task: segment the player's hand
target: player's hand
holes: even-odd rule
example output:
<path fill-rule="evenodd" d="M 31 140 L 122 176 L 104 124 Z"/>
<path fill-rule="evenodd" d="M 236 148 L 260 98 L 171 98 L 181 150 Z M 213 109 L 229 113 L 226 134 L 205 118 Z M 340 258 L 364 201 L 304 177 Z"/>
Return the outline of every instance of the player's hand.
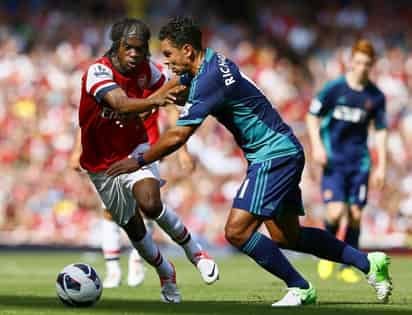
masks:
<path fill-rule="evenodd" d="M 107 169 L 106 174 L 110 176 L 117 176 L 121 174 L 130 173 L 136 171 L 142 167 L 139 164 L 136 159 L 132 158 L 128 158 L 121 160 L 114 163 Z"/>
<path fill-rule="evenodd" d="M 385 171 L 382 167 L 378 167 L 374 170 L 373 171 L 371 177 L 371 182 L 374 187 L 380 190 L 382 190 L 384 186 L 385 182 Z"/>
<path fill-rule="evenodd" d="M 194 158 L 185 150 L 182 150 L 178 151 L 178 157 L 179 163 L 181 168 L 184 173 L 189 174 L 193 172 L 196 166 L 196 164 Z"/>
<path fill-rule="evenodd" d="M 159 106 L 166 106 L 171 104 L 175 104 L 178 100 L 180 94 L 187 90 L 187 86 L 179 85 L 169 90 L 163 94 L 156 96 L 156 101 L 155 101 L 158 105 Z"/>
<path fill-rule="evenodd" d="M 174 96 L 176 96 L 176 100 L 175 100 L 174 104 L 179 106 L 183 106 L 186 104 L 188 97 L 189 93 L 189 89 L 184 86 L 177 86 L 180 87 L 185 87 L 178 90 L 180 91 Z"/>
<path fill-rule="evenodd" d="M 322 166 L 326 166 L 328 158 L 327 159 L 327 154 L 325 148 L 322 146 L 324 145 L 320 145 L 312 147 L 312 156 L 314 161 Z"/>

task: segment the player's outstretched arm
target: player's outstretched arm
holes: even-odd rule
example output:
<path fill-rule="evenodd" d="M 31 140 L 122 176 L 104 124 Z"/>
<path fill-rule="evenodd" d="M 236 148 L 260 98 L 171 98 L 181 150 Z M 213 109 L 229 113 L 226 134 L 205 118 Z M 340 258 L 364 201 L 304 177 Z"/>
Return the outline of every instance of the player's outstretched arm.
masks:
<path fill-rule="evenodd" d="M 181 168 L 181 169 L 185 174 L 190 173 L 195 169 L 196 165 L 194 158 L 192 157 L 188 151 L 186 143 L 177 151 L 179 164 Z M 176 125 L 176 121 L 178 120 L 179 116 L 179 112 L 176 107 L 177 106 L 172 105 L 170 106 L 166 106 L 164 109 L 166 110 L 169 124 L 170 128 L 171 128 Z"/>
<path fill-rule="evenodd" d="M 120 88 L 116 88 L 109 91 L 103 96 L 103 100 L 108 104 L 114 109 L 120 112 L 131 112 L 142 113 L 153 109 L 160 106 L 165 106 L 169 104 L 173 104 L 176 100 L 176 96 L 187 88 L 184 86 L 177 86 L 168 90 L 166 89 L 160 89 L 150 97 L 144 99 L 136 98 L 132 98 L 128 97 L 124 91 Z M 162 92 L 158 91 L 162 90 Z"/>
<path fill-rule="evenodd" d="M 186 143 L 188 139 L 196 129 L 197 125 L 191 126 L 176 126 L 166 131 L 154 145 L 148 151 L 141 155 L 128 158 L 117 162 L 111 165 L 109 169 L 105 172 L 111 176 L 116 176 L 125 173 L 133 172 L 144 166 L 160 159 L 174 152 Z"/>

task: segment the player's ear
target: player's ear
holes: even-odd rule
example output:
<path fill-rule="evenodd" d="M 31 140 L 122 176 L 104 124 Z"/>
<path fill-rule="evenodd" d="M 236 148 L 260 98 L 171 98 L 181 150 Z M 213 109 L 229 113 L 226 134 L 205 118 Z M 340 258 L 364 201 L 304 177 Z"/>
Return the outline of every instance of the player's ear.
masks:
<path fill-rule="evenodd" d="M 187 57 L 191 58 L 193 55 L 193 49 L 192 45 L 188 44 L 184 44 L 181 49 L 182 49 L 183 54 Z"/>

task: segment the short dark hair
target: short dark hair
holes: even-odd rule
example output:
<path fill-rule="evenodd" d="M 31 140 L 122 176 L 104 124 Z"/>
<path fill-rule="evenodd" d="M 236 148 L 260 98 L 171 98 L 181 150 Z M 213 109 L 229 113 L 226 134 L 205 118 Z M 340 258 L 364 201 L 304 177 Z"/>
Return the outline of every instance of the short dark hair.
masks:
<path fill-rule="evenodd" d="M 147 53 L 145 54 L 149 55 L 148 43 L 150 39 L 151 35 L 149 28 L 144 22 L 138 19 L 132 18 L 124 18 L 117 21 L 112 25 L 110 32 L 110 38 L 113 42 L 111 47 L 105 55 L 110 55 L 117 52 L 120 45 L 121 39 L 127 39 L 131 35 L 138 38 L 145 43 Z"/>
<path fill-rule="evenodd" d="M 170 20 L 167 24 L 162 27 L 159 33 L 159 40 L 163 40 L 167 39 L 171 41 L 174 46 L 179 48 L 186 44 L 190 44 L 194 49 L 198 50 L 202 50 L 202 34 L 200 28 L 191 18 L 185 17 L 175 17 Z"/>

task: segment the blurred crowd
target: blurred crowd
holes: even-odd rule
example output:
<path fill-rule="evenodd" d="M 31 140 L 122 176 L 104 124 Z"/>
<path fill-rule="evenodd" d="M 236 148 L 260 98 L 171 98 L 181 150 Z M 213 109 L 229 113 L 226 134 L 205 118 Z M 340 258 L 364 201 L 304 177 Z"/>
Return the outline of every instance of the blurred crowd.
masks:
<path fill-rule="evenodd" d="M 191 1 L 84 1 L 76 5 L 61 1 L 32 0 L 28 1 L 1 1 L 0 9 L 0 244 L 53 244 L 98 246 L 100 242 L 100 204 L 85 174 L 76 173 L 68 167 L 68 161 L 75 137 L 80 90 L 80 78 L 89 64 L 109 48 L 108 35 L 110 24 L 118 17 L 129 15 L 142 17 L 152 29 L 151 53 L 154 60 L 162 62 L 156 38 L 158 28 L 169 16 L 189 14 L 199 19 L 205 33 L 205 44 L 221 52 L 239 64 L 242 70 L 257 83 L 305 145 L 307 162 L 301 186 L 307 214 L 302 219 L 302 225 L 322 226 L 323 209 L 319 187 L 320 169 L 311 162 L 310 149 L 304 119 L 311 99 L 327 80 L 333 79 L 344 72 L 352 43 L 361 36 L 371 39 L 379 53 L 372 78 L 386 95 L 389 130 L 389 162 L 387 182 L 383 192 L 371 189 L 362 224 L 361 247 L 406 247 L 411 245 L 412 225 L 412 107 L 410 100 L 412 89 L 412 34 L 408 31 L 412 22 L 412 10 L 406 1 L 388 2 L 380 1 L 311 1 L 310 5 L 303 2 L 267 1 Z M 223 226 L 232 199 L 243 178 L 246 165 L 231 136 L 210 117 L 191 139 L 188 148 L 197 161 L 197 169 L 190 175 L 183 173 L 173 155 L 161 163 L 161 174 L 168 182 L 162 193 L 165 201 L 178 211 L 197 237 L 206 245 L 225 246 Z M 167 120 L 163 112 L 159 121 L 162 129 L 167 128 Z M 370 142 L 372 158 L 376 157 L 372 135 Z M 164 241 L 164 236 L 156 231 L 156 239 Z"/>

